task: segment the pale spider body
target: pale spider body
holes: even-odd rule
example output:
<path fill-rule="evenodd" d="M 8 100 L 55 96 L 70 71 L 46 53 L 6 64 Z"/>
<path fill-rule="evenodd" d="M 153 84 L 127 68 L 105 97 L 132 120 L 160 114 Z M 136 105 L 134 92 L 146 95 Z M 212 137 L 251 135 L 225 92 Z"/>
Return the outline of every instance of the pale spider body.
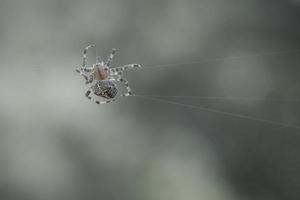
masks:
<path fill-rule="evenodd" d="M 123 71 L 129 69 L 138 67 L 139 69 L 142 65 L 136 64 L 125 65 L 121 67 L 111 68 L 110 69 L 110 65 L 115 55 L 116 51 L 114 48 L 106 62 L 100 61 L 99 57 L 96 54 L 96 63 L 91 67 L 86 67 L 87 54 L 87 50 L 91 47 L 95 47 L 95 45 L 89 45 L 84 49 L 83 58 L 83 62 L 82 67 L 76 70 L 79 74 L 85 78 L 87 84 L 92 84 L 88 90 L 85 95 L 89 99 L 93 101 L 98 104 L 102 104 L 109 103 L 115 100 L 117 96 L 118 91 L 117 82 L 121 82 L 125 85 L 127 92 L 124 94 L 119 95 L 122 96 L 128 96 L 132 95 L 132 92 L 128 82 L 123 76 Z M 105 101 L 99 101 L 90 96 L 92 93 L 97 96 L 107 99 L 109 99 Z"/>

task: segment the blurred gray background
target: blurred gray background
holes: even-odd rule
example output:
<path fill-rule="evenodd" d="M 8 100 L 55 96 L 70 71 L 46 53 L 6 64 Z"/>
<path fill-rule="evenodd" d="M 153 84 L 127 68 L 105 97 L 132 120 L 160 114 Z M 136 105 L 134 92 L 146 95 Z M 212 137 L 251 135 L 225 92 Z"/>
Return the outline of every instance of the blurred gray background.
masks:
<path fill-rule="evenodd" d="M 82 199 L 141 200 L 237 200 L 293 200 L 300 199 L 300 130 L 256 121 L 236 118 L 136 97 L 123 98 L 114 103 L 101 106 L 94 104 L 84 97 L 87 86 L 75 70 L 81 63 L 83 47 L 96 42 L 100 56 L 105 59 L 113 46 L 119 50 L 113 65 L 118 66 L 131 63 L 140 63 L 146 68 L 130 71 L 127 75 L 134 93 L 139 94 L 273 98 L 300 98 L 300 52 L 190 65 L 181 65 L 165 68 L 151 66 L 227 57 L 249 55 L 300 48 L 300 0 L 294 0 L 184 0 L 84 0 L 0 0 L 0 167 L 0 200 L 7 200 L 45 200 Z M 300 102 L 240 101 L 183 99 L 164 99 L 246 115 L 300 126 Z M 94 60 L 91 52 L 89 64 Z"/>

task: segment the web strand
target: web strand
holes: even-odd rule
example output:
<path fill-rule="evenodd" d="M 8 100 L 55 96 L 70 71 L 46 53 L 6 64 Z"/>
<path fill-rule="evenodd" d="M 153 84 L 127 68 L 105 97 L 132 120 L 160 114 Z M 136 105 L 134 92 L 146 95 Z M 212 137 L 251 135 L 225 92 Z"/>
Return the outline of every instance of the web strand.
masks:
<path fill-rule="evenodd" d="M 285 127 L 291 128 L 298 129 L 300 130 L 300 126 L 295 125 L 286 123 L 278 122 L 266 119 L 253 117 L 235 113 L 214 109 L 204 107 L 193 105 L 180 103 L 178 102 L 161 99 L 147 96 L 141 95 L 133 95 L 133 97 L 143 98 L 143 99 L 155 101 L 165 103 L 174 105 L 179 106 L 185 107 L 193 109 L 196 109 L 207 112 L 218 114 L 226 116 L 229 116 L 237 118 L 250 120 L 259 122 L 271 124 L 280 126 Z"/>
<path fill-rule="evenodd" d="M 213 96 L 193 96 L 169 95 L 165 95 L 147 94 L 139 94 L 139 96 L 150 97 L 161 98 L 165 98 L 184 99 L 189 99 L 208 100 L 216 100 L 235 101 L 258 101 L 277 102 L 300 102 L 300 98 L 264 98 L 246 97 L 231 97 Z"/>
<path fill-rule="evenodd" d="M 292 49 L 290 50 L 276 51 L 260 53 L 259 54 L 255 54 L 240 56 L 225 57 L 208 59 L 201 60 L 197 61 L 185 62 L 168 64 L 156 65 L 149 65 L 143 66 L 142 70 L 143 69 L 162 68 L 169 67 L 173 67 L 187 65 L 202 64 L 216 62 L 227 61 L 234 60 L 238 60 L 256 57 L 264 57 L 278 55 L 290 54 L 295 53 L 299 53 L 300 51 L 300 49 Z"/>

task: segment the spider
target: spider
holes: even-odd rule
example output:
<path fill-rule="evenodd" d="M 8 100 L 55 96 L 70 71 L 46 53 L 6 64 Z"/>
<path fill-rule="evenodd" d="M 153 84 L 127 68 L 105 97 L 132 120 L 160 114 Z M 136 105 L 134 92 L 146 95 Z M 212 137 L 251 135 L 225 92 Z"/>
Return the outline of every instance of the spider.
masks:
<path fill-rule="evenodd" d="M 113 68 L 110 67 L 112 61 L 116 53 L 116 49 L 112 49 L 112 50 L 106 62 L 102 61 L 98 56 L 96 51 L 96 63 L 91 66 L 93 67 L 87 67 L 86 65 L 87 57 L 87 53 L 88 49 L 92 47 L 96 49 L 96 45 L 92 44 L 84 48 L 83 55 L 83 62 L 81 68 L 76 69 L 76 72 L 83 76 L 87 84 L 91 84 L 90 88 L 89 88 L 85 94 L 86 97 L 92 101 L 98 104 L 104 104 L 109 103 L 115 101 L 118 91 L 116 82 L 120 82 L 124 84 L 127 92 L 118 96 L 128 96 L 132 95 L 132 92 L 128 82 L 123 76 L 123 72 L 128 69 L 135 68 L 141 68 L 141 65 L 137 64 L 130 64 L 119 67 Z M 107 99 L 106 101 L 99 101 L 94 98 L 90 96 L 92 92 L 97 96 Z"/>

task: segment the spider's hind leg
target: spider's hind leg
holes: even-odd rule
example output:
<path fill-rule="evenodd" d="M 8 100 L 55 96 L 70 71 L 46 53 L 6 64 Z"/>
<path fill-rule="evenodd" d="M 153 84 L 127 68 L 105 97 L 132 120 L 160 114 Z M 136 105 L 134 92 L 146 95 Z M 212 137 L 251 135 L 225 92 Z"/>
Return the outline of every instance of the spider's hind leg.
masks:
<path fill-rule="evenodd" d="M 124 83 L 125 87 L 126 87 L 127 93 L 126 93 L 120 96 L 131 96 L 132 95 L 132 91 L 129 85 L 129 83 L 126 79 L 122 78 L 120 78 L 120 81 Z"/>
<path fill-rule="evenodd" d="M 105 101 L 99 101 L 89 95 L 92 93 L 92 88 L 90 88 L 85 94 L 86 97 L 97 104 L 105 104 L 110 103 L 114 101 L 116 100 L 114 99 L 113 99 Z"/>
<path fill-rule="evenodd" d="M 119 96 L 131 96 L 132 95 L 132 91 L 129 85 L 129 81 L 128 83 L 127 79 L 120 77 L 116 79 L 114 79 L 112 80 L 118 81 L 124 83 L 125 87 L 127 91 L 127 92 Z"/>

